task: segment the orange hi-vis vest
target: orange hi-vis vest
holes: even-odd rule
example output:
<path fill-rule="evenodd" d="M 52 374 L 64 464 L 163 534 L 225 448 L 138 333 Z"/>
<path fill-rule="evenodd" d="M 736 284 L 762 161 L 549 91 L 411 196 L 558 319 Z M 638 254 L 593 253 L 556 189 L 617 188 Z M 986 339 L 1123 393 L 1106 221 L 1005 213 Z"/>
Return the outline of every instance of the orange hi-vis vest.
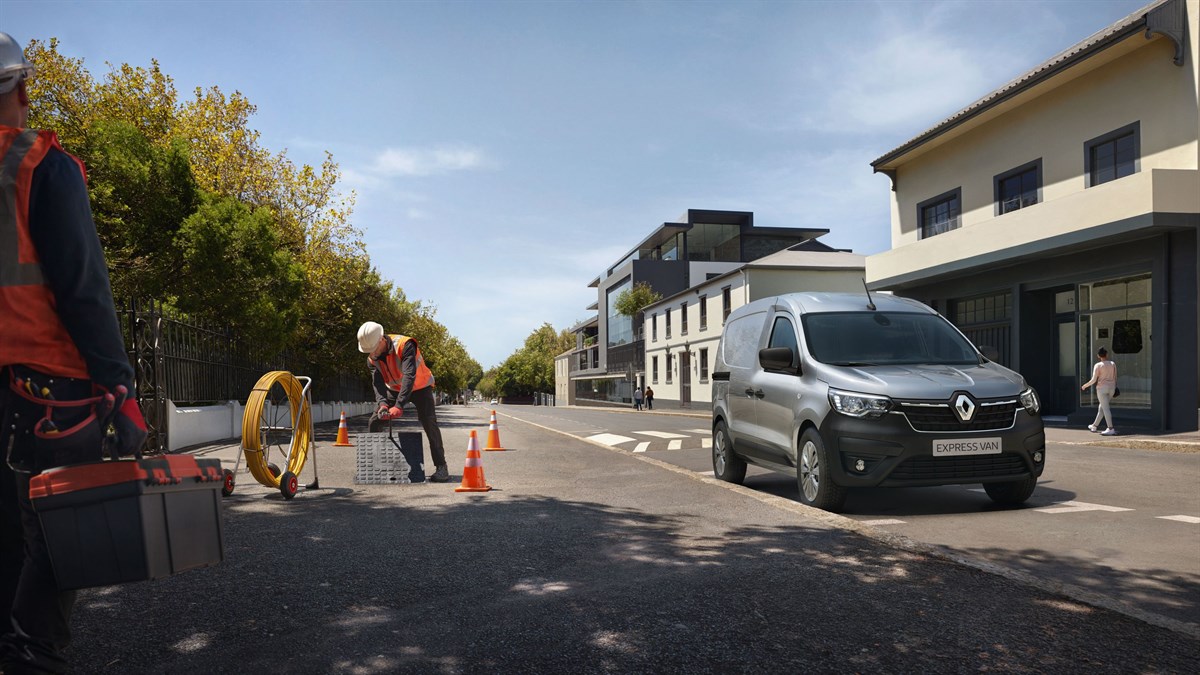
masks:
<path fill-rule="evenodd" d="M 416 340 L 404 335 L 388 335 L 394 346 L 393 352 L 376 362 L 381 371 L 386 386 L 393 391 L 400 391 L 403 378 L 401 359 L 405 345 L 411 340 L 416 348 L 416 371 L 412 391 L 416 391 L 431 386 L 435 383 L 435 378 L 425 363 Z"/>
<path fill-rule="evenodd" d="M 53 132 L 20 129 L 0 125 L 0 261 L 0 312 L 4 325 L 0 332 L 0 366 L 23 364 L 48 374 L 85 379 L 89 378 L 86 362 L 57 314 L 55 296 L 44 281 L 39 258 L 30 235 L 29 212 L 30 190 L 34 171 L 53 147 L 62 150 Z M 86 173 L 81 162 L 73 157 L 86 181 Z"/>

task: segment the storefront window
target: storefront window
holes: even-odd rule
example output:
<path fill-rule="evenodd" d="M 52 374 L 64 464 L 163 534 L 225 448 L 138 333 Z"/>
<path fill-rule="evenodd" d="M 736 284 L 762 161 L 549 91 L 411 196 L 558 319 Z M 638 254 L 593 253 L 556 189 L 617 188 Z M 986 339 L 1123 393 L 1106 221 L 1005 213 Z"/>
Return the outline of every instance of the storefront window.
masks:
<path fill-rule="evenodd" d="M 1149 409 L 1151 404 L 1152 345 L 1151 340 L 1152 315 L 1151 294 L 1151 275 L 1142 275 L 1087 284 L 1080 287 L 1080 374 L 1084 381 L 1090 378 L 1098 349 L 1103 346 L 1109 353 L 1109 357 L 1117 366 L 1120 397 L 1113 402 L 1115 406 L 1123 408 Z M 1093 407 L 1097 404 L 1093 387 L 1081 394 L 1080 406 Z"/>

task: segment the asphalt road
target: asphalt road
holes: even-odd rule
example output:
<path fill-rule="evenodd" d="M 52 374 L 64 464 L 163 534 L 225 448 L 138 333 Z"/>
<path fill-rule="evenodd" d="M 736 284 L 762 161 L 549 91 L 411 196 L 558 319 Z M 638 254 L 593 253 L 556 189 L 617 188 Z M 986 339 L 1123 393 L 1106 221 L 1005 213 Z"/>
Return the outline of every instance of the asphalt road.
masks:
<path fill-rule="evenodd" d="M 500 430 L 507 452 L 483 454 L 488 493 L 456 494 L 470 429 L 486 439 L 487 408 L 470 406 L 439 409 L 454 481 L 444 485 L 354 485 L 355 448 L 330 448 L 337 426 L 319 428 L 317 458 L 321 490 L 302 490 L 291 502 L 241 472 L 235 493 L 224 501 L 225 561 L 217 566 L 149 582 L 82 591 L 76 609 L 71 657 L 81 673 L 432 673 L 959 672 L 987 670 L 1055 672 L 1193 672 L 1200 653 L 1198 638 L 1093 606 L 930 553 L 903 549 L 846 529 L 838 521 L 761 490 L 720 484 L 700 473 L 518 422 L 500 413 Z M 212 446 L 194 451 L 233 465 L 237 446 Z M 364 429 L 365 419 L 350 420 L 352 437 Z"/>
<path fill-rule="evenodd" d="M 1032 499 L 1022 508 L 997 507 L 977 485 L 852 491 L 841 514 L 867 526 L 937 546 L 1031 576 L 1103 596 L 1134 609 L 1186 623 L 1200 624 L 1200 475 L 1200 455 L 1050 443 L 1046 470 Z M 578 408 L 505 407 L 501 414 L 510 415 L 711 476 L 711 438 L 705 417 Z M 790 500 L 798 499 L 794 478 L 750 466 L 745 486 Z"/>

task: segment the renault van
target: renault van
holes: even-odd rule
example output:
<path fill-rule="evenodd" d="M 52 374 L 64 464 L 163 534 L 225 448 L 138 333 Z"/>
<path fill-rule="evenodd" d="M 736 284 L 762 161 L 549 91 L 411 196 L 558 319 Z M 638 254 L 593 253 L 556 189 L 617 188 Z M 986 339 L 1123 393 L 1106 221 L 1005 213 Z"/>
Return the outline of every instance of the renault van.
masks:
<path fill-rule="evenodd" d="M 992 501 L 1018 505 L 1029 498 L 1045 465 L 1045 437 L 1038 396 L 1019 374 L 988 359 L 944 317 L 918 301 L 865 291 L 861 293 L 794 293 L 754 301 L 731 312 L 724 328 L 713 371 L 713 469 L 717 479 L 737 483 L 744 481 L 748 463 L 796 476 L 802 503 L 831 511 L 839 511 L 850 488 L 981 484 Z"/>

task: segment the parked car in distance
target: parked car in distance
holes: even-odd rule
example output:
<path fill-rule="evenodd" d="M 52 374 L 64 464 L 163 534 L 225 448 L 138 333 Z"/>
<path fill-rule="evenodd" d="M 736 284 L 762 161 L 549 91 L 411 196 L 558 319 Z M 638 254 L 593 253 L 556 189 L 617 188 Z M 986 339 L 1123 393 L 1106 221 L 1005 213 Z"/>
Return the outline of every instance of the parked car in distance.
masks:
<path fill-rule="evenodd" d="M 491 405 L 495 405 L 498 404 L 498 399 L 494 398 L 492 398 L 490 402 Z"/>
<path fill-rule="evenodd" d="M 731 312 L 725 325 L 713 368 L 712 455 L 714 473 L 718 479 L 741 484 L 749 463 L 796 476 L 802 503 L 831 511 L 841 510 L 849 488 L 930 486 L 981 483 L 989 497 L 1000 504 L 1020 504 L 1030 497 L 1045 466 L 1045 437 L 1038 396 L 1021 375 L 987 359 L 959 330 L 933 309 L 912 299 L 864 293 L 794 293 L 754 301 Z"/>

